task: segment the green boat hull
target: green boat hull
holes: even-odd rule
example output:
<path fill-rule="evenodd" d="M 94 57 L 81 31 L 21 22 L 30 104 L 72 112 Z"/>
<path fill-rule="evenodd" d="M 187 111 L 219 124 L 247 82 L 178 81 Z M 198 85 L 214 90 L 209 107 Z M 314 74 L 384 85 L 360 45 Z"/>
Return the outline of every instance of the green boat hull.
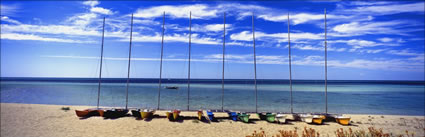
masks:
<path fill-rule="evenodd" d="M 276 114 L 267 114 L 266 116 L 266 120 L 271 123 L 275 122 L 276 118 Z"/>
<path fill-rule="evenodd" d="M 250 115 L 246 114 L 238 114 L 238 116 L 239 120 L 245 123 L 249 123 L 249 119 Z"/>

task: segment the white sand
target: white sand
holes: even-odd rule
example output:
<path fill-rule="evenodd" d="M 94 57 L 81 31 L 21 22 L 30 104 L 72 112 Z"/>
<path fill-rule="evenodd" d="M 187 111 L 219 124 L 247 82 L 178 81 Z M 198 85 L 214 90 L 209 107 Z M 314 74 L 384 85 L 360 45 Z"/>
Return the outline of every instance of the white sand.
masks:
<path fill-rule="evenodd" d="M 250 124 L 228 120 L 223 120 L 219 122 L 208 123 L 200 122 L 195 118 L 197 112 L 181 112 L 185 116 L 193 116 L 193 119 L 188 118 L 179 122 L 170 122 L 166 119 L 163 111 L 155 113 L 162 118 L 155 118 L 150 121 L 137 120 L 133 117 L 125 117 L 113 120 L 100 117 L 93 117 L 85 119 L 78 118 L 75 114 L 75 109 L 93 108 L 92 107 L 80 106 L 40 105 L 36 104 L 21 104 L 1 103 L 1 137 L 18 137 L 41 136 L 45 137 L 84 136 L 114 137 L 119 136 L 192 136 L 200 137 L 207 136 L 215 136 L 219 137 L 226 136 L 237 136 L 242 137 L 252 134 L 254 130 L 258 131 L 261 127 L 268 135 L 275 135 L 280 130 L 292 130 L 297 127 L 299 133 L 301 133 L 304 127 L 313 128 L 323 136 L 335 136 L 335 130 L 341 128 L 347 129 L 351 128 L 354 130 L 362 129 L 367 130 L 368 127 L 383 128 L 385 132 L 390 132 L 394 134 L 403 134 L 407 130 L 411 133 L 415 133 L 415 136 L 423 137 L 425 129 L 424 126 L 424 116 L 406 116 L 384 115 L 347 115 L 352 117 L 353 125 L 349 126 L 343 126 L 333 122 L 327 122 L 323 125 L 311 125 L 301 122 L 292 121 L 287 124 L 278 124 L 261 121 L 253 120 L 254 122 Z M 60 109 L 62 107 L 69 107 L 72 109 L 66 112 Z M 216 116 L 226 116 L 226 114 L 216 114 Z M 251 115 L 252 118 L 259 119 L 256 115 Z"/>

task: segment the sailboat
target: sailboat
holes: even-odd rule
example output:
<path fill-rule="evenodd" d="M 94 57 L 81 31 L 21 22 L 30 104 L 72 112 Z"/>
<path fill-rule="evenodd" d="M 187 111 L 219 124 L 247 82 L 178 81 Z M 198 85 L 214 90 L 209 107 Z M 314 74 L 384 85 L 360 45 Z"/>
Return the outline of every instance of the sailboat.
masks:
<path fill-rule="evenodd" d="M 163 55 L 164 41 L 165 23 L 165 10 L 163 13 L 162 36 L 161 46 L 160 63 L 160 73 L 159 78 L 158 89 L 157 110 L 161 109 L 160 108 L 160 100 L 162 79 L 162 73 Z M 177 109 L 173 109 L 175 110 L 170 110 L 166 111 L 166 116 L 170 121 L 174 121 L 178 119 L 180 115 L 181 110 Z M 150 111 L 153 112 L 153 111 L 154 110 Z"/>
<path fill-rule="evenodd" d="M 104 16 L 103 23 L 102 41 L 101 48 L 101 56 L 100 67 L 99 76 L 98 91 L 97 108 L 81 110 L 75 110 L 77 116 L 80 117 L 100 116 L 104 116 L 104 110 L 100 108 L 99 107 L 100 92 L 101 82 L 102 67 L 103 55 L 104 36 L 105 21 L 105 18 Z"/>
<path fill-rule="evenodd" d="M 348 125 L 350 124 L 350 120 L 351 118 L 347 116 L 332 114 L 328 114 L 328 108 L 327 103 L 328 105 L 327 98 L 327 31 L 326 14 L 326 9 L 324 9 L 324 13 L 325 19 L 324 17 L 325 29 L 325 95 L 326 111 L 326 115 L 331 118 L 335 119 L 336 122 L 342 125 Z"/>
<path fill-rule="evenodd" d="M 130 39 L 129 48 L 128 65 L 127 81 L 126 84 L 126 104 L 125 109 L 116 109 L 106 110 L 104 116 L 106 118 L 117 118 L 126 116 L 129 110 L 128 109 L 128 92 L 129 88 L 130 74 L 131 56 L 132 44 L 132 40 L 133 22 L 133 15 L 132 13 L 131 20 L 131 26 Z M 136 113 L 141 110 L 139 109 L 137 110 L 133 110 L 131 111 L 133 115 L 134 116 L 139 118 L 142 116 L 134 113 Z"/>

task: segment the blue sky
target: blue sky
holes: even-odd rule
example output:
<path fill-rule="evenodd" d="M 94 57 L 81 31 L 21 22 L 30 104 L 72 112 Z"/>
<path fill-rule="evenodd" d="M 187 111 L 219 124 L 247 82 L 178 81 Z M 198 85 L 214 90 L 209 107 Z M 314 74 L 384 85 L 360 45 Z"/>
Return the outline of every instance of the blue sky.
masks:
<path fill-rule="evenodd" d="M 254 75 L 251 17 L 254 12 L 255 35 L 257 58 L 257 78 L 262 79 L 288 79 L 287 13 L 290 13 L 290 21 L 293 79 L 324 79 L 324 9 L 327 9 L 328 53 L 328 79 L 341 80 L 424 80 L 424 1 L 410 1 L 406 2 L 390 1 L 365 2 L 361 1 L 351 2 L 298 2 L 292 1 L 286 2 L 270 1 L 262 2 L 212 1 L 208 2 L 138 1 L 119 2 L 115 1 L 1 1 L 1 77 L 98 77 L 102 26 L 102 18 L 106 17 L 103 77 L 126 77 L 131 14 L 134 13 L 133 45 L 131 78 L 158 78 L 162 25 L 162 12 L 166 12 L 165 25 L 163 78 L 186 78 L 188 66 L 189 12 L 192 11 L 192 51 L 191 74 L 192 78 L 221 78 L 221 65 L 223 26 L 223 13 L 226 12 L 226 51 L 225 78 L 231 79 L 238 78 L 252 79 Z"/>

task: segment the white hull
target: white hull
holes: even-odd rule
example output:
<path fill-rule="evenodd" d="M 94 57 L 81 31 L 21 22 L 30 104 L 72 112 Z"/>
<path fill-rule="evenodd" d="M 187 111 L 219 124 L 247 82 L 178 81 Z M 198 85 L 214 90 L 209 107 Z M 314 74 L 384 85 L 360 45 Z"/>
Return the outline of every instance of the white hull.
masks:
<path fill-rule="evenodd" d="M 286 115 L 282 114 L 277 114 L 276 116 L 276 120 L 280 123 L 286 123 Z"/>

